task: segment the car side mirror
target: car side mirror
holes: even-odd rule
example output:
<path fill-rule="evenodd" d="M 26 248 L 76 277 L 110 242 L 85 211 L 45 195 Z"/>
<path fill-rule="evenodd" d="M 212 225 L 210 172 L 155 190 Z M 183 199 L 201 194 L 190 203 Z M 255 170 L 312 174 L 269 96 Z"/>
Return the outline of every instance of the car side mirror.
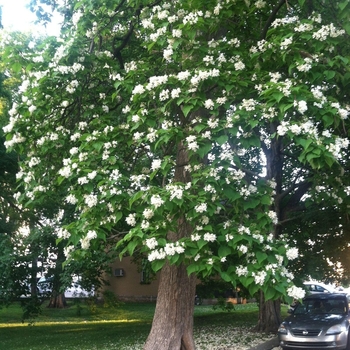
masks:
<path fill-rule="evenodd" d="M 288 314 L 293 314 L 294 312 L 294 308 L 289 308 L 287 311 Z"/>

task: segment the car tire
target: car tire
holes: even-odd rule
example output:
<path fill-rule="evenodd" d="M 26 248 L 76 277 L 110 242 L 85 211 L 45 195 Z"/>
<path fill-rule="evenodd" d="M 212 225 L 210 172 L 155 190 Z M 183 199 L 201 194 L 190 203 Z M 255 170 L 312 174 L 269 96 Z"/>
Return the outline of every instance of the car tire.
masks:
<path fill-rule="evenodd" d="M 345 349 L 346 350 L 350 350 L 350 328 L 348 331 L 347 344 L 347 345 Z"/>

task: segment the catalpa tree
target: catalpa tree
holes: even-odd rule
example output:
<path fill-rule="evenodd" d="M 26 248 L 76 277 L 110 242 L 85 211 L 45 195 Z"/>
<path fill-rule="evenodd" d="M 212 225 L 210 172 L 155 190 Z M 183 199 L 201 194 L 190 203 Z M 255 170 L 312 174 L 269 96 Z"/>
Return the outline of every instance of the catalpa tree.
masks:
<path fill-rule="evenodd" d="M 195 349 L 192 318 L 197 277 L 219 276 L 226 281 L 245 286 L 252 295 L 261 290 L 265 300 L 301 298 L 304 291 L 294 286 L 287 265 L 298 257 L 298 250 L 282 233 L 282 222 L 288 220 L 288 210 L 305 196 L 316 202 L 321 200 L 315 186 L 330 186 L 345 172 L 341 162 L 348 149 L 347 124 L 349 109 L 345 87 L 349 81 L 346 45 L 348 27 L 343 28 L 341 19 L 348 16 L 348 4 L 335 1 L 331 8 L 335 17 L 320 15 L 312 1 L 304 9 L 304 1 L 228 1 L 123 1 L 68 1 L 60 10 L 66 15 L 61 37 L 49 41 L 34 53 L 16 55 L 8 43 L 8 57 L 18 59 L 24 67 L 19 99 L 10 112 L 10 123 L 4 128 L 7 135 L 7 147 L 26 154 L 18 177 L 27 190 L 18 196 L 27 206 L 35 206 L 60 189 L 66 193 L 61 202 L 75 207 L 76 214 L 59 237 L 70 241 L 65 250 L 67 258 L 89 258 L 89 252 L 102 246 L 100 241 L 114 242 L 121 255 L 144 254 L 160 274 L 158 298 L 152 329 L 143 349 Z M 344 189 L 340 186 L 334 196 L 345 197 Z"/>

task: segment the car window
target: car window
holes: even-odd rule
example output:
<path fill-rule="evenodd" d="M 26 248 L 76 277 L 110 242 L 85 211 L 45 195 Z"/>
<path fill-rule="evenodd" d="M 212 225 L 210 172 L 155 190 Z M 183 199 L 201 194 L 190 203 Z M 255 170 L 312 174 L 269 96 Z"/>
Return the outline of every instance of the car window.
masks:
<path fill-rule="evenodd" d="M 328 313 L 335 314 L 342 314 L 346 313 L 347 309 L 346 305 L 345 300 L 337 299 L 309 299 L 298 305 L 295 309 L 294 314 L 298 315 L 299 314 L 324 314 Z"/>

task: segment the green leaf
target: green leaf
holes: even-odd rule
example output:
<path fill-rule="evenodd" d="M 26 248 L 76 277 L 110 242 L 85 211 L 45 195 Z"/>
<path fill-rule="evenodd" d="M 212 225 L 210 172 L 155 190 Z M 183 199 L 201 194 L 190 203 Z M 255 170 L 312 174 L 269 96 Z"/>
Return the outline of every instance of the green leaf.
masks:
<path fill-rule="evenodd" d="M 152 268 L 154 271 L 155 272 L 159 271 L 164 265 L 165 261 L 163 260 L 155 260 L 157 261 L 153 261 L 151 267 L 152 265 Z"/>
<path fill-rule="evenodd" d="M 302 6 L 303 8 L 305 1 L 305 0 L 298 0 L 298 2 L 301 8 Z"/>
<path fill-rule="evenodd" d="M 234 201 L 240 198 L 241 196 L 239 192 L 235 190 L 231 187 L 225 190 L 225 194 L 227 197 L 229 199 L 233 201 Z"/>
<path fill-rule="evenodd" d="M 137 192 L 134 196 L 132 196 L 129 200 L 129 208 L 131 208 L 134 202 L 141 198 L 144 194 L 142 191 Z"/>
<path fill-rule="evenodd" d="M 220 145 L 222 145 L 228 141 L 228 137 L 227 135 L 223 135 L 219 137 L 216 139 L 216 142 Z"/>
<path fill-rule="evenodd" d="M 271 300 L 275 298 L 276 294 L 276 290 L 273 288 L 267 288 L 264 292 L 265 301 L 266 300 Z"/>
<path fill-rule="evenodd" d="M 130 241 L 127 247 L 127 250 L 131 257 L 133 255 L 134 251 L 138 244 L 139 243 L 135 240 L 131 240 L 133 241 Z"/>
<path fill-rule="evenodd" d="M 250 199 L 245 201 L 243 206 L 245 210 L 249 209 L 253 209 L 257 207 L 260 203 L 260 200 L 258 199 Z"/>
<path fill-rule="evenodd" d="M 342 2 L 338 5 L 341 11 L 342 11 L 349 5 L 349 1 L 347 0 L 346 0 Z"/>
<path fill-rule="evenodd" d="M 218 250 L 218 255 L 220 258 L 225 257 L 231 253 L 231 248 L 226 245 L 222 246 L 220 246 Z"/>
<path fill-rule="evenodd" d="M 254 284 L 250 284 L 248 289 L 251 296 L 252 294 L 252 296 L 255 295 L 259 290 L 260 288 L 261 290 L 261 286 Z"/>
<path fill-rule="evenodd" d="M 22 64 L 20 62 L 16 62 L 12 64 L 11 68 L 15 73 L 19 73 L 22 69 Z"/>
<path fill-rule="evenodd" d="M 335 71 L 326 70 L 325 72 L 324 70 L 324 73 L 325 77 L 329 80 L 333 79 L 336 73 Z"/>
<path fill-rule="evenodd" d="M 231 278 L 230 275 L 224 272 L 221 273 L 221 278 L 226 282 L 231 282 Z"/>
<path fill-rule="evenodd" d="M 115 221 L 113 222 L 117 223 L 123 216 L 123 213 L 121 212 L 117 212 L 117 214 L 115 216 Z"/>
<path fill-rule="evenodd" d="M 285 95 L 281 92 L 274 92 L 272 95 L 272 96 L 277 103 L 279 103 L 284 96 Z"/>
<path fill-rule="evenodd" d="M 187 117 L 187 116 L 191 110 L 192 110 L 194 106 L 192 105 L 186 105 L 182 107 L 182 111 L 185 117 Z"/>
<path fill-rule="evenodd" d="M 202 158 L 208 154 L 212 148 L 212 145 L 209 143 L 207 143 L 205 144 L 199 148 L 197 152 Z"/>
<path fill-rule="evenodd" d="M 256 255 L 255 253 L 258 263 L 261 264 L 265 259 L 266 261 L 267 255 L 267 254 L 263 252 L 258 251 L 257 253 L 256 251 Z"/>
<path fill-rule="evenodd" d="M 196 273 L 198 270 L 198 266 L 196 264 L 192 264 L 187 267 L 187 271 L 188 275 L 193 274 L 191 273 Z"/>

